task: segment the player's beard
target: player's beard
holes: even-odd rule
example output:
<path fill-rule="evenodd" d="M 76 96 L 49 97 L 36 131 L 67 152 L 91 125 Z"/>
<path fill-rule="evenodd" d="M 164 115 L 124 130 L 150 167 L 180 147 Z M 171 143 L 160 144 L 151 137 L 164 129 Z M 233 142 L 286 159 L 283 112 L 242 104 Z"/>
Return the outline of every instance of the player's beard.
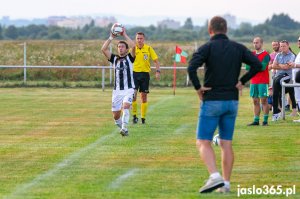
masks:
<path fill-rule="evenodd" d="M 128 52 L 128 51 L 123 52 L 125 53 L 121 53 L 120 51 L 119 55 L 122 57 L 126 56 Z"/>

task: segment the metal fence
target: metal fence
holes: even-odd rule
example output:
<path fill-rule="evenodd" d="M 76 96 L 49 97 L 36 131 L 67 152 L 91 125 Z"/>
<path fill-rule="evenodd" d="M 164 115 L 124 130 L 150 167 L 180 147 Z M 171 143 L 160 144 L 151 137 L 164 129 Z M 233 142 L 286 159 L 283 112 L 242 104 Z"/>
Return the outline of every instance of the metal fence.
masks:
<path fill-rule="evenodd" d="M 101 79 L 102 81 L 102 90 L 106 89 L 105 88 L 105 74 L 106 70 L 109 70 L 109 81 L 111 85 L 112 83 L 112 74 L 113 68 L 110 64 L 110 66 L 35 66 L 27 65 L 27 46 L 26 42 L 23 43 L 18 45 L 24 46 L 23 47 L 24 61 L 23 65 L 0 65 L 0 68 L 23 68 L 23 80 L 25 84 L 27 80 L 27 70 L 28 68 L 43 69 L 88 69 L 101 69 L 102 71 Z M 174 70 L 174 66 L 163 66 L 165 67 L 160 67 L 160 70 Z M 188 68 L 184 67 L 177 67 L 176 65 L 176 70 L 185 70 Z M 186 77 L 186 85 L 188 85 L 189 81 L 188 74 Z M 151 67 L 151 69 L 155 69 L 155 67 Z"/>
<path fill-rule="evenodd" d="M 110 85 L 112 82 L 112 75 L 113 67 L 111 66 L 27 66 L 26 63 L 26 59 L 24 59 L 24 64 L 23 66 L 13 65 L 0 65 L 0 68 L 23 68 L 23 80 L 25 84 L 27 80 L 27 70 L 28 68 L 49 69 L 49 68 L 56 69 L 101 69 L 102 71 L 101 79 L 102 81 L 102 89 L 104 92 L 105 86 L 105 74 L 106 70 L 109 70 L 110 76 Z M 160 70 L 174 70 L 174 66 L 163 66 L 165 67 L 160 67 Z M 184 67 L 176 67 L 176 70 L 185 70 L 188 68 Z M 188 85 L 189 79 L 187 75 L 186 84 L 187 85 Z M 151 67 L 151 69 L 155 69 L 155 67 Z"/>

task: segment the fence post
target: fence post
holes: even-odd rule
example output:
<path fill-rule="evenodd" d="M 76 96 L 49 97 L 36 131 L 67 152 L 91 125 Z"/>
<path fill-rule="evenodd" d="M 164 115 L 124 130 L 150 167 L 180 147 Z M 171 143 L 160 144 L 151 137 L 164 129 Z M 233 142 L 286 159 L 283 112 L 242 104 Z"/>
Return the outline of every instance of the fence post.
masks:
<path fill-rule="evenodd" d="M 109 68 L 110 74 L 110 85 L 112 85 L 112 66 L 111 68 L 112 64 L 111 62 L 110 64 L 110 70 Z M 112 46 L 110 43 L 110 51 L 112 54 Z"/>
<path fill-rule="evenodd" d="M 285 99 L 286 101 L 285 96 L 285 83 L 283 80 L 282 84 L 281 95 L 282 93 L 281 97 L 282 105 L 281 115 L 283 120 L 285 120 L 285 104 L 286 106 L 285 101 L 286 103 Z"/>
<path fill-rule="evenodd" d="M 26 42 L 24 42 L 24 53 L 23 51 L 24 57 L 24 67 L 23 70 L 24 76 L 23 80 L 25 84 L 26 82 L 27 76 L 26 71 L 27 73 L 26 68 L 26 63 L 27 65 L 26 60 L 27 56 L 26 55 Z"/>
<path fill-rule="evenodd" d="M 186 86 L 189 86 L 189 76 L 187 72 L 186 81 Z"/>
<path fill-rule="evenodd" d="M 102 68 L 102 91 L 104 91 L 105 87 L 105 68 Z"/>

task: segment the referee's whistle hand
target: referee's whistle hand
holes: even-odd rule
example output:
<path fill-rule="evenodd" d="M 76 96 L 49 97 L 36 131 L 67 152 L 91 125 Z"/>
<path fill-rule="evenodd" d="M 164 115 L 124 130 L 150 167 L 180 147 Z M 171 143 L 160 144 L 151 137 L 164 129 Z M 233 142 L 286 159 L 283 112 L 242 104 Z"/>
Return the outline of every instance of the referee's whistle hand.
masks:
<path fill-rule="evenodd" d="M 156 79 L 156 80 L 160 80 L 160 73 L 158 72 L 157 71 L 155 75 Z"/>

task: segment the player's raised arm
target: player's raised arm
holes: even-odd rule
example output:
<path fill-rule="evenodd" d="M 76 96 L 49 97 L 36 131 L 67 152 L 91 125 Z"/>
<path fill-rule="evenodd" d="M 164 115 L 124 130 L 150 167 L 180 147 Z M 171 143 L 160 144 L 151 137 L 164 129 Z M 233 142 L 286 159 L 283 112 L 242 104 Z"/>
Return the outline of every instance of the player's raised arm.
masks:
<path fill-rule="evenodd" d="M 111 55 L 111 53 L 109 49 L 108 48 L 109 45 L 114 38 L 115 36 L 112 34 L 110 34 L 110 36 L 104 43 L 101 49 L 101 50 L 105 56 L 109 59 L 110 59 Z"/>
<path fill-rule="evenodd" d="M 125 39 L 127 42 L 129 46 L 130 49 L 131 47 L 131 52 L 130 52 L 133 58 L 134 56 L 135 58 L 135 42 L 127 35 L 126 30 L 127 29 L 123 28 L 123 32 L 122 34 Z"/>

